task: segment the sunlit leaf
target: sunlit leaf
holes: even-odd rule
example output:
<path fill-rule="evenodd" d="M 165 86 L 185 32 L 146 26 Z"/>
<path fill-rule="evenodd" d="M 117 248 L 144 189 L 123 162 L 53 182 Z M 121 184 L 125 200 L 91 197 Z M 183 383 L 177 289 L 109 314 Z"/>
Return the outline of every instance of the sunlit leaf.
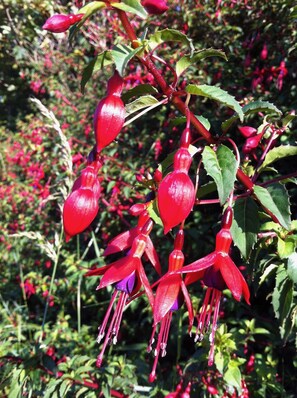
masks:
<path fill-rule="evenodd" d="M 290 210 L 288 193 L 284 186 L 278 183 L 270 185 L 267 189 L 263 187 L 256 185 L 254 187 L 254 194 L 264 209 L 275 221 L 277 220 L 285 229 L 290 230 L 291 219 L 290 216 Z"/>
<path fill-rule="evenodd" d="M 244 115 L 242 109 L 240 105 L 233 96 L 232 96 L 227 92 L 216 86 L 204 85 L 199 85 L 191 84 L 186 87 L 186 91 L 191 94 L 206 97 L 227 106 L 235 111 L 238 115 L 241 121 L 243 121 Z"/>
<path fill-rule="evenodd" d="M 178 76 L 180 76 L 189 66 L 194 65 L 199 61 L 209 57 L 213 57 L 215 56 L 220 57 L 226 60 L 227 62 L 227 57 L 225 53 L 221 50 L 209 48 L 210 49 L 204 49 L 197 51 L 195 51 L 192 55 L 186 55 L 177 61 L 176 68 L 177 77 Z"/>
<path fill-rule="evenodd" d="M 217 186 L 218 193 L 221 204 L 224 204 L 231 192 L 233 188 L 236 177 L 237 167 L 237 162 L 234 154 L 227 146 L 221 145 L 216 152 L 212 148 L 208 146 L 203 150 L 202 157 L 203 163 L 206 170 L 207 174 L 213 178 Z"/>

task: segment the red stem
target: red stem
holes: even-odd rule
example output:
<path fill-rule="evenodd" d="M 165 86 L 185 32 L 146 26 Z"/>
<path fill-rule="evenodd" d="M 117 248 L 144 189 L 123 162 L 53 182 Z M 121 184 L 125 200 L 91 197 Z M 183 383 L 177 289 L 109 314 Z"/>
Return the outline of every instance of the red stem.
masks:
<path fill-rule="evenodd" d="M 167 84 L 160 71 L 156 67 L 148 55 L 146 58 L 138 57 L 140 61 L 148 70 L 154 77 L 163 92 L 168 98 L 172 97 L 172 102 L 179 111 L 186 116 L 187 114 L 187 107 L 183 101 L 177 96 L 173 96 L 176 90 Z M 137 41 L 137 37 L 135 32 L 125 12 L 121 10 L 117 10 L 118 15 L 122 23 L 123 27 L 132 43 L 132 47 L 136 48 L 140 45 Z M 201 136 L 211 145 L 217 142 L 211 134 L 195 116 L 191 111 L 190 113 L 190 118 L 191 122 Z M 254 185 L 251 179 L 239 168 L 237 172 L 237 177 L 241 182 L 248 190 L 252 190 Z"/>

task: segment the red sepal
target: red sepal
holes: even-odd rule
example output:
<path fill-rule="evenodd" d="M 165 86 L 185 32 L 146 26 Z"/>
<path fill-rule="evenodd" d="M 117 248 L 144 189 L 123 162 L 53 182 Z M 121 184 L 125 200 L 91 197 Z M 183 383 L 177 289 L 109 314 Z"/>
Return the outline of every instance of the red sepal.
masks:
<path fill-rule="evenodd" d="M 170 310 L 178 296 L 180 289 L 182 279 L 180 275 L 168 275 L 168 277 L 161 282 L 158 287 L 156 292 L 154 310 L 154 324 L 159 323 Z"/>

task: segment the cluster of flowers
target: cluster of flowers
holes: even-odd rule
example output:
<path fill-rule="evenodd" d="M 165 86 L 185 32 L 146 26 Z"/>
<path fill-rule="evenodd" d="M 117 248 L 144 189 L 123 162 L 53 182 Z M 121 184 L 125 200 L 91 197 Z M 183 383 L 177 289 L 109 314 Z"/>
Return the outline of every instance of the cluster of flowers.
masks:
<path fill-rule="evenodd" d="M 232 239 L 230 231 L 233 217 L 232 207 L 228 204 L 223 216 L 221 228 L 216 237 L 215 251 L 192 263 L 184 266 L 183 246 L 184 242 L 184 223 L 195 205 L 196 189 L 189 175 L 192 159 L 189 148 L 191 142 L 190 121 L 189 116 L 180 141 L 180 145 L 174 156 L 173 171 L 163 177 L 159 169 L 154 174 L 157 207 L 164 227 L 164 235 L 179 225 L 174 241 L 173 249 L 169 256 L 167 272 L 162 277 L 160 262 L 150 236 L 154 223 L 149 214 L 150 202 L 132 205 L 130 214 L 138 218 L 137 226 L 119 235 L 110 241 L 104 253 L 105 256 L 119 252 L 125 252 L 124 257 L 105 266 L 88 271 L 86 276 L 102 276 L 97 290 L 113 285 L 114 289 L 106 314 L 99 329 L 98 342 L 104 339 L 102 348 L 97 360 L 97 367 L 101 366 L 104 353 L 108 345 L 117 342 L 123 311 L 129 302 L 144 292 L 147 297 L 153 313 L 153 331 L 148 346 L 148 352 L 153 351 L 155 358 L 149 379 L 152 383 L 155 379 L 159 356 L 165 356 L 171 321 L 174 312 L 179 310 L 185 302 L 189 319 L 189 332 L 191 332 L 196 316 L 197 322 L 195 341 L 201 341 L 210 328 L 210 351 L 208 365 L 212 365 L 214 360 L 215 336 L 222 292 L 226 287 L 230 290 L 235 300 L 239 301 L 243 297 L 249 304 L 249 289 L 245 280 L 229 255 Z M 125 109 L 121 96 L 124 81 L 116 70 L 108 82 L 107 94 L 99 103 L 94 114 L 94 134 L 96 143 L 87 160 L 87 164 L 75 182 L 71 192 L 64 204 L 63 217 L 66 241 L 85 230 L 95 218 L 99 210 L 98 201 L 101 193 L 98 172 L 102 165 L 100 158 L 101 151 L 109 145 L 120 133 L 125 121 Z M 187 286 L 197 282 L 199 279 L 206 288 L 206 294 L 201 308 L 195 316 Z M 43 28 L 59 32 L 82 18 L 82 14 L 68 16 L 67 25 L 64 18 L 58 19 L 54 16 L 61 26 L 53 28 L 54 18 L 47 21 Z M 149 13 L 159 14 L 167 9 L 164 1 L 142 1 Z M 160 277 L 155 283 L 151 284 L 145 270 L 142 259 L 145 254 Z"/>
<path fill-rule="evenodd" d="M 133 205 L 130 210 L 131 215 L 138 217 L 137 226 L 119 235 L 110 241 L 104 253 L 105 257 L 121 251 L 126 253 L 124 257 L 108 265 L 88 271 L 86 276 L 102 276 L 98 289 L 113 285 L 114 292 L 102 324 L 99 329 L 98 342 L 104 339 L 103 346 L 97 360 L 97 366 L 101 366 L 104 353 L 108 345 L 117 342 L 123 312 L 127 304 L 143 289 L 147 297 L 153 312 L 153 331 L 148 347 L 149 352 L 153 350 L 155 359 L 149 379 L 152 383 L 156 377 L 156 370 L 159 356 L 166 356 L 166 348 L 173 312 L 179 310 L 185 301 L 189 316 L 189 333 L 194 324 L 194 313 L 187 286 L 199 280 L 207 287 L 201 310 L 196 316 L 198 324 L 196 330 L 196 340 L 202 340 L 211 323 L 210 340 L 211 345 L 208 364 L 213 365 L 215 336 L 222 292 L 227 287 L 237 301 L 243 296 L 249 304 L 249 289 L 242 275 L 230 257 L 229 252 L 232 241 L 230 230 L 233 216 L 232 208 L 228 205 L 223 217 L 221 230 L 217 233 L 215 250 L 205 257 L 185 266 L 183 251 L 184 233 L 183 226 L 195 203 L 196 191 L 193 183 L 188 173 L 193 159 L 188 149 L 192 138 L 188 124 L 182 135 L 180 145 L 174 156 L 173 170 L 163 178 L 162 174 L 158 169 L 154 175 L 159 214 L 164 226 L 165 235 L 176 226 L 180 226 L 174 241 L 174 247 L 169 257 L 167 273 L 151 286 L 142 262 L 144 253 L 160 276 L 161 274 L 160 262 L 150 236 L 154 224 L 147 210 L 151 202 Z M 74 184 L 72 191 L 64 204 L 63 217 L 66 240 L 86 229 L 95 218 L 99 208 L 100 187 L 98 179 L 98 172 L 101 166 L 100 152 L 116 138 L 124 124 L 125 108 L 120 96 L 123 88 L 123 81 L 116 70 L 108 83 L 107 96 L 99 102 L 94 115 L 94 129 L 96 144 L 88 159 L 88 164 Z M 160 330 L 154 347 L 156 330 Z M 152 288 L 157 286 L 155 294 Z M 183 280 L 183 272 L 187 276 Z"/>

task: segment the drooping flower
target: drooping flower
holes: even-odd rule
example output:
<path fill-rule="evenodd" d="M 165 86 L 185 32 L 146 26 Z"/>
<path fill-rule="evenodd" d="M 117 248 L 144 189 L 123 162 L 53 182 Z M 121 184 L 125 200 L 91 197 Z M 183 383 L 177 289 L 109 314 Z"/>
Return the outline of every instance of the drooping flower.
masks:
<path fill-rule="evenodd" d="M 222 291 L 227 288 L 230 290 L 235 300 L 240 301 L 242 295 L 247 303 L 250 304 L 249 300 L 250 294 L 248 286 L 243 276 L 231 258 L 229 252 L 232 241 L 230 229 L 232 222 L 233 214 L 232 209 L 228 207 L 223 218 L 222 226 L 221 230 L 217 233 L 215 250 L 208 255 L 182 268 L 176 273 L 185 273 L 189 274 L 204 271 L 202 278 L 203 283 L 207 287 L 206 294 L 200 312 L 197 317 L 198 323 L 195 340 L 202 340 L 211 323 L 212 325 L 210 335 L 210 351 L 208 363 L 209 367 L 213 364 L 215 343 L 215 334 L 216 330 Z"/>
<path fill-rule="evenodd" d="M 98 169 L 92 165 L 88 165 L 82 172 L 80 177 L 75 182 L 73 186 L 72 191 L 65 201 L 63 209 L 63 222 L 66 239 L 66 243 L 72 237 L 82 232 L 90 225 L 97 215 L 99 208 L 98 202 L 100 195 L 100 184 L 98 180 L 97 173 Z"/>
<path fill-rule="evenodd" d="M 185 300 L 189 316 L 189 331 L 192 327 L 193 321 L 193 311 L 190 297 L 185 284 L 180 274 L 170 274 L 161 279 L 156 292 L 153 314 L 154 318 L 153 332 L 148 347 L 148 352 L 152 351 L 152 347 L 158 324 L 160 323 L 159 333 L 154 353 L 155 357 L 152 371 L 149 377 L 149 381 L 152 382 L 156 379 L 156 371 L 159 355 L 165 356 L 167 343 L 173 311 L 178 310 Z M 170 273 L 182 269 L 184 262 L 184 257 L 182 250 L 184 239 L 184 233 L 182 229 L 180 229 L 175 239 L 174 248 L 169 257 L 169 263 L 168 272 Z"/>
<path fill-rule="evenodd" d="M 111 300 L 102 324 L 99 329 L 97 341 L 99 342 L 105 337 L 101 351 L 97 358 L 96 366 L 100 367 L 102 363 L 104 353 L 108 344 L 117 342 L 118 334 L 124 309 L 130 296 L 136 293 L 143 287 L 152 308 L 154 304 L 154 296 L 142 264 L 141 259 L 146 247 L 148 235 L 151 231 L 153 224 L 152 220 L 148 220 L 138 235 L 134 239 L 130 250 L 125 257 L 118 260 L 106 266 L 87 272 L 86 276 L 103 275 L 97 290 L 106 287 L 110 285 L 114 285 L 115 291 L 112 296 Z M 118 297 L 118 300 L 113 315 L 111 316 L 113 306 Z M 107 332 L 105 332 L 108 322 L 109 326 Z"/>
<path fill-rule="evenodd" d="M 123 251 L 131 247 L 135 238 L 140 234 L 143 227 L 150 217 L 147 208 L 147 204 L 135 204 L 130 209 L 130 213 L 134 215 L 139 217 L 138 221 L 137 226 L 133 228 L 118 235 L 109 242 L 103 254 L 105 256 L 107 256 L 118 252 Z M 145 253 L 159 275 L 161 274 L 161 267 L 158 255 L 156 251 L 152 241 L 148 235 L 145 249 Z"/>
<path fill-rule="evenodd" d="M 94 118 L 94 128 L 97 150 L 99 152 L 113 141 L 121 131 L 125 120 L 125 105 L 120 97 L 123 87 L 123 80 L 117 71 L 115 71 L 114 75 L 109 79 L 107 91 L 107 96 L 100 101 L 95 111 Z"/>
<path fill-rule="evenodd" d="M 167 11 L 169 8 L 167 4 L 167 1 L 163 0 L 142 0 L 142 2 L 141 3 L 148 13 L 152 15 L 160 15 Z"/>
<path fill-rule="evenodd" d="M 191 156 L 187 148 L 181 147 L 176 153 L 174 157 L 174 171 L 168 174 L 159 185 L 157 197 L 160 216 L 164 225 L 164 232 L 165 234 L 174 227 L 186 219 L 191 211 L 195 201 L 195 189 L 193 183 L 189 177 L 188 173 L 192 160 Z"/>
<path fill-rule="evenodd" d="M 62 14 L 56 14 L 47 19 L 47 20 L 43 26 L 42 29 L 47 30 L 53 33 L 61 33 L 67 31 L 69 28 L 71 26 L 78 22 L 83 18 L 84 14 L 70 14 L 66 15 Z"/>

